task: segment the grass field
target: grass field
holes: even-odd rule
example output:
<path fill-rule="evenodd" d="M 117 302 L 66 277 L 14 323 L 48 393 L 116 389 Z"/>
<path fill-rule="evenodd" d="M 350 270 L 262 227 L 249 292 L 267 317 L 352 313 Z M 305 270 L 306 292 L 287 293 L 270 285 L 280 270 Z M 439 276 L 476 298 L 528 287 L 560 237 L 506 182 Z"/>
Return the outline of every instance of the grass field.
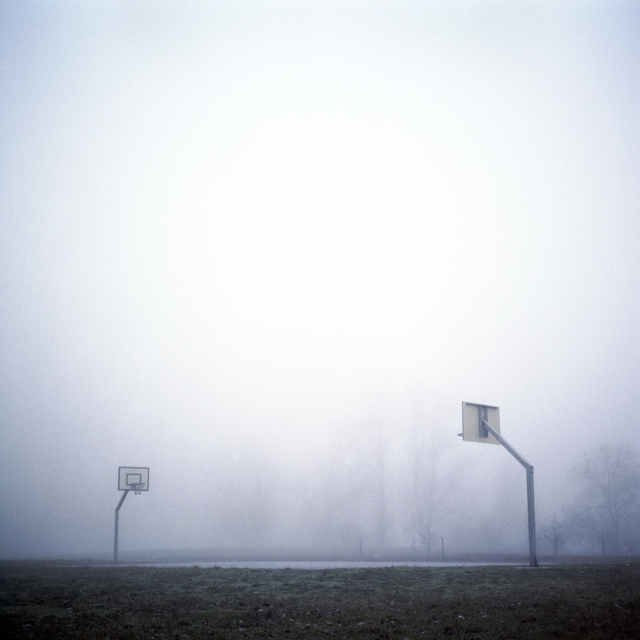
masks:
<path fill-rule="evenodd" d="M 566 564 L 533 569 L 525 567 L 404 567 L 320 570 L 281 570 L 249 569 L 78 566 L 41 562 L 0 562 L 0 631 L 3 638 L 95 638 L 114 640 L 133 638 L 163 639 L 216 638 L 403 638 L 499 639 L 534 638 L 625 639 L 640 638 L 640 562 L 613 564 Z"/>

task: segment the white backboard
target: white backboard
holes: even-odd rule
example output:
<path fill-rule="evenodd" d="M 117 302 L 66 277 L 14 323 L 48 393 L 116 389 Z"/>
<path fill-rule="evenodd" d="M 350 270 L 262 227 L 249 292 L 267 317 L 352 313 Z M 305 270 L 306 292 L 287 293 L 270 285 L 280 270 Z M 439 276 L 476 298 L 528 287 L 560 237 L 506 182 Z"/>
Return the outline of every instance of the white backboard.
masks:
<path fill-rule="evenodd" d="M 481 424 L 481 415 L 486 415 L 486 420 L 495 431 L 500 433 L 500 426 L 499 407 L 462 402 L 463 441 L 467 441 L 480 442 L 494 444 L 500 444 Z"/>
<path fill-rule="evenodd" d="M 148 491 L 149 487 L 149 467 L 119 467 L 118 474 L 118 489 L 122 491 L 129 490 Z"/>

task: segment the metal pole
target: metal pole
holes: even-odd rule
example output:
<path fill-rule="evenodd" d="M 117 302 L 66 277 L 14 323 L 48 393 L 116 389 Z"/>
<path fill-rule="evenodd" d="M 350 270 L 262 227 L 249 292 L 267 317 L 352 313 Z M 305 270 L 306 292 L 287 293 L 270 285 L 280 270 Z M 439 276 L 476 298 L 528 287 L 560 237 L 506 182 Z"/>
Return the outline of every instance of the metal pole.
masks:
<path fill-rule="evenodd" d="M 525 460 L 483 417 L 482 422 L 491 435 L 511 453 L 526 470 L 527 486 L 528 527 L 529 537 L 529 559 L 531 567 L 538 567 L 536 544 L 535 513 L 534 480 L 534 467 Z"/>
<path fill-rule="evenodd" d="M 125 490 L 115 510 L 115 523 L 114 546 L 114 564 L 118 564 L 118 546 L 119 524 L 119 511 L 128 493 L 128 490 Z"/>
<path fill-rule="evenodd" d="M 529 535 L 529 544 L 530 566 L 534 567 L 538 566 L 537 558 L 536 541 L 535 510 L 534 483 L 534 469 L 532 465 L 527 468 L 527 495 L 528 513 Z"/>

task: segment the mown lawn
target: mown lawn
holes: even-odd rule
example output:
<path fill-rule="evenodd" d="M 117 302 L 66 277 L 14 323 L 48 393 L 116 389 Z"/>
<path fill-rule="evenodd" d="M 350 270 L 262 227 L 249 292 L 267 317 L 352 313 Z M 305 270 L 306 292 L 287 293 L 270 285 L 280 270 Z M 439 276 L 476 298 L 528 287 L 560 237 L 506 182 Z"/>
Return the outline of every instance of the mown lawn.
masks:
<path fill-rule="evenodd" d="M 623 639 L 640 638 L 640 562 L 620 564 L 562 565 L 534 569 L 523 567 L 460 567 L 428 568 L 402 567 L 359 569 L 302 570 L 130 567 L 67 566 L 63 564 L 0 562 L 0 632 L 3 638 L 95 638 L 114 640 L 134 638 L 164 639 L 215 638 L 318 638 L 329 636 L 356 638 L 401 638 L 502 639 L 530 638 Z"/>

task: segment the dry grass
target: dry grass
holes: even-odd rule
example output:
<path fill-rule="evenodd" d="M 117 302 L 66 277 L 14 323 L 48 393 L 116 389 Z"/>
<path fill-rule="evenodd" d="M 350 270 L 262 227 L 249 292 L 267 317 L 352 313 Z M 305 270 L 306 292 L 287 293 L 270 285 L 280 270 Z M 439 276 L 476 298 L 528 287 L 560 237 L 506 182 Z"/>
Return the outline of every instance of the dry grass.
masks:
<path fill-rule="evenodd" d="M 358 638 L 447 638 L 458 639 L 575 638 L 640 639 L 640 562 L 622 564 L 564 565 L 536 569 L 509 567 L 386 568 L 319 570 L 275 570 L 180 568 L 69 566 L 47 563 L 0 563 L 0 631 L 4 638 L 96 638 L 114 640 L 133 638 L 320 638 L 328 635 Z"/>

